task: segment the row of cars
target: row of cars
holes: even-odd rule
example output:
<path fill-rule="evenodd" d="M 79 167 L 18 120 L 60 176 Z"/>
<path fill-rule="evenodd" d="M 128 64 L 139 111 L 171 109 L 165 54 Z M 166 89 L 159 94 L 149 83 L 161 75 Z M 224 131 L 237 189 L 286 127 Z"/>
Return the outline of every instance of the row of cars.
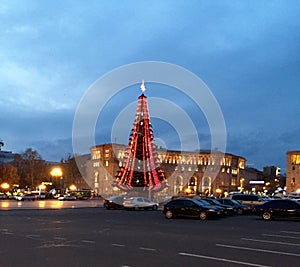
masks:
<path fill-rule="evenodd" d="M 201 198 L 197 196 L 193 198 L 186 198 L 182 197 L 173 199 L 163 204 L 162 211 L 167 219 L 179 217 L 189 217 L 198 218 L 201 220 L 205 220 L 208 218 L 214 218 L 226 215 L 243 214 L 253 214 L 261 217 L 265 220 L 269 220 L 280 217 L 295 218 L 300 218 L 300 203 L 293 199 L 266 199 L 262 201 L 253 202 L 248 205 L 242 204 L 241 201 L 231 198 L 223 198 L 219 199 L 211 198 Z M 122 196 L 108 198 L 104 202 L 104 207 L 107 209 L 146 209 L 157 210 L 159 204 L 144 197 L 132 197 L 126 198 Z M 242 196 L 245 198 L 250 198 L 246 196 Z"/>
<path fill-rule="evenodd" d="M 222 199 L 218 200 L 211 198 L 202 199 L 200 198 L 194 199 L 178 198 L 163 204 L 163 212 L 167 218 L 172 218 L 180 216 L 193 217 L 198 217 L 204 220 L 209 217 L 213 217 L 227 215 L 241 214 L 250 213 L 251 209 L 249 206 L 243 205 L 237 201 L 229 199 Z M 122 196 L 116 197 L 110 197 L 104 201 L 104 207 L 107 209 L 145 209 L 158 210 L 159 203 L 154 202 L 144 197 L 131 197 L 127 198 Z"/>
<path fill-rule="evenodd" d="M 226 215 L 242 214 L 246 214 L 251 212 L 251 207 L 244 205 L 239 202 L 235 200 L 225 198 L 221 199 L 207 198 L 194 197 L 193 199 L 189 198 L 177 198 L 170 201 L 164 204 L 162 210 L 168 220 L 169 219 L 179 217 L 195 217 L 201 220 L 205 220 L 208 218 L 214 218 Z"/>

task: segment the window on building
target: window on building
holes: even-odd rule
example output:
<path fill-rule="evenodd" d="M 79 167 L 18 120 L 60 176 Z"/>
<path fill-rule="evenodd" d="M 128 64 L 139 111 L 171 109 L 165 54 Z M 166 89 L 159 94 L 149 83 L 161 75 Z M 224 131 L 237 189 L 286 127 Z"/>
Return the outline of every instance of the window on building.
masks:
<path fill-rule="evenodd" d="M 244 160 L 240 160 L 239 163 L 239 167 L 240 169 L 244 169 L 245 167 L 245 161 Z"/>
<path fill-rule="evenodd" d="M 236 186 L 236 180 L 237 179 L 233 178 L 231 180 L 231 186 Z"/>
<path fill-rule="evenodd" d="M 292 156 L 291 160 L 292 164 L 300 164 L 300 154 L 298 155 L 294 155 L 296 154 L 292 155 Z"/>

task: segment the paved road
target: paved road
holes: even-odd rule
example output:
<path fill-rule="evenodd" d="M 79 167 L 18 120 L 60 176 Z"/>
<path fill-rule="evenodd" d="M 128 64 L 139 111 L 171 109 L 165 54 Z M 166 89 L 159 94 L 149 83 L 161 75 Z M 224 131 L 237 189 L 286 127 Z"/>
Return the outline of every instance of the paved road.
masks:
<path fill-rule="evenodd" d="M 0 211 L 0 266 L 11 267 L 22 266 L 39 267 L 58 266 L 87 267 L 91 266 L 112 267 L 120 267 L 189 266 L 298 266 L 300 257 L 300 221 L 277 221 L 265 222 L 255 216 L 237 216 L 205 221 L 189 219 L 180 219 L 166 220 L 160 211 L 124 211 L 106 210 L 100 207 L 93 208 L 44 210 L 16 210 Z"/>

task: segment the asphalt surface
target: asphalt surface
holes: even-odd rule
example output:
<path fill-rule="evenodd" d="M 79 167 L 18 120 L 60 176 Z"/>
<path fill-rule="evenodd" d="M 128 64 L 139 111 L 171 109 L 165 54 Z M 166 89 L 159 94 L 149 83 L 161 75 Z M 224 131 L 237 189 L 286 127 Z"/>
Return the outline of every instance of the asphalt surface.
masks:
<path fill-rule="evenodd" d="M 165 219 L 161 211 L 138 211 L 106 210 L 101 207 L 80 207 L 82 208 L 58 209 L 22 209 L 0 210 L 0 266 L 12 267 L 21 266 L 41 267 L 56 266 L 88 267 L 92 266 L 115 267 L 193 266 L 298 266 L 300 258 L 300 222 L 283 220 L 266 222 L 255 216 L 235 216 L 203 221 L 195 219 Z"/>

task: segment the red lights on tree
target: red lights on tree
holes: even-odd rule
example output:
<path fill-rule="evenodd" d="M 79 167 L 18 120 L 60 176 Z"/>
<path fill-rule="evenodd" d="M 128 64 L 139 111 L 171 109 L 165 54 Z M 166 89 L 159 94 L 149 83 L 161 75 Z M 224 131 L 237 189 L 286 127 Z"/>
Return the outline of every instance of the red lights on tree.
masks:
<path fill-rule="evenodd" d="M 116 186 L 126 191 L 137 190 L 141 189 L 145 190 L 158 191 L 162 190 L 166 185 L 166 179 L 163 171 L 160 166 L 156 146 L 154 142 L 154 137 L 148 109 L 147 97 L 144 95 L 145 87 L 143 81 L 141 86 L 142 94 L 138 99 L 138 104 L 134 124 L 130 136 L 126 155 L 124 159 L 123 164 L 120 168 L 116 176 Z"/>

